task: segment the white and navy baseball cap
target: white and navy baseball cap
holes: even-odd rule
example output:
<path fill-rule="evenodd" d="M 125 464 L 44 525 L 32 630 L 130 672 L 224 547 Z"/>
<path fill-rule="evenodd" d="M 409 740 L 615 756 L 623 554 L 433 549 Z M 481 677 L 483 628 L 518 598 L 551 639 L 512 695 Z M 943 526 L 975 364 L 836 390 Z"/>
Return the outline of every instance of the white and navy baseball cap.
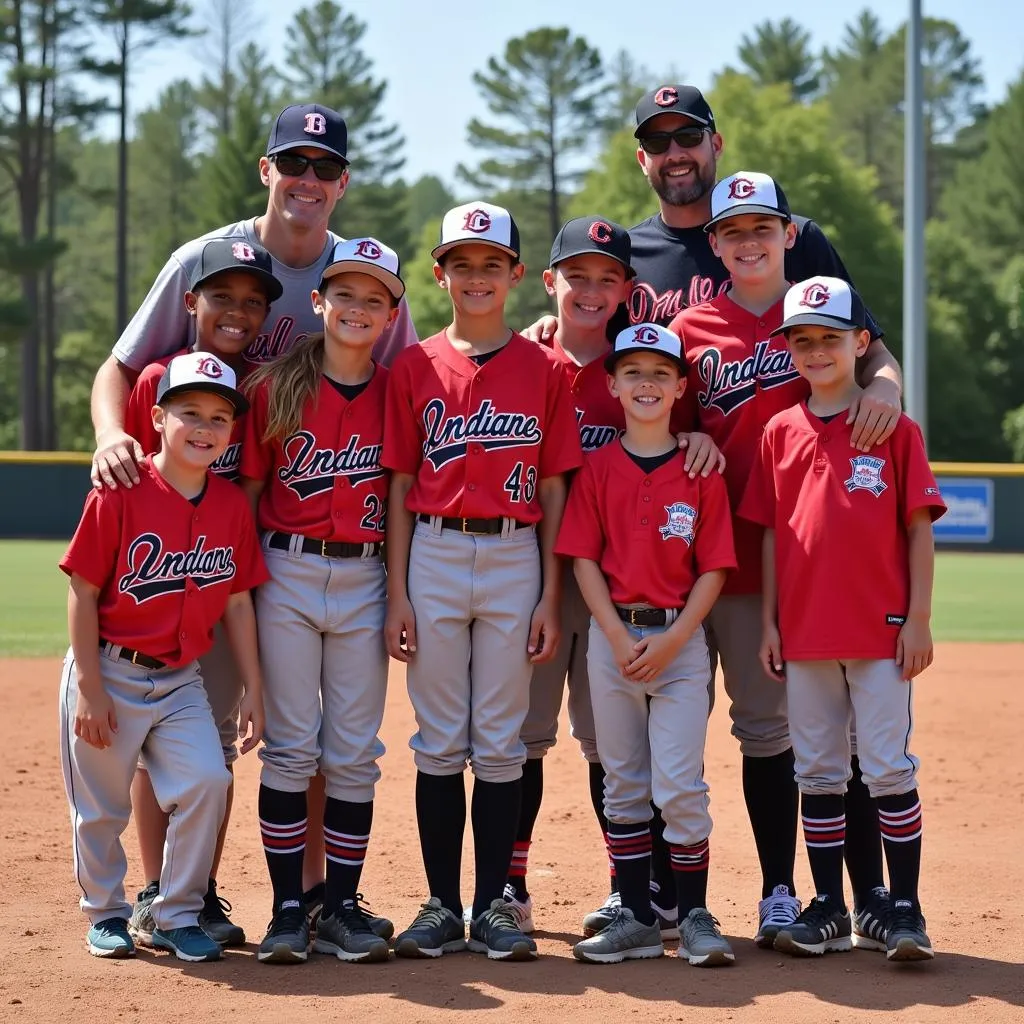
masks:
<path fill-rule="evenodd" d="M 628 354 L 636 352 L 656 352 L 672 360 L 678 367 L 681 373 L 686 373 L 686 365 L 682 352 L 682 343 L 677 335 L 665 328 L 653 323 L 638 323 L 620 332 L 615 339 L 612 351 L 605 358 L 604 366 L 608 373 L 613 373 L 616 365 L 621 358 Z"/>
<path fill-rule="evenodd" d="M 195 391 L 205 391 L 221 395 L 233 405 L 236 415 L 246 412 L 249 408 L 249 402 L 237 387 L 237 378 L 234 370 L 222 360 L 208 352 L 195 351 L 175 357 L 170 361 L 158 385 L 156 400 L 159 405 L 179 394 Z"/>
<path fill-rule="evenodd" d="M 321 288 L 328 279 L 343 273 L 361 273 L 369 275 L 382 283 L 396 300 L 400 300 L 406 290 L 400 275 L 400 260 L 398 254 L 383 243 L 371 237 L 343 240 L 335 245 L 330 262 L 323 272 L 321 280 Z"/>
<path fill-rule="evenodd" d="M 596 254 L 609 257 L 622 265 L 628 277 L 632 277 L 634 272 L 631 266 L 631 241 L 628 231 L 622 226 L 603 218 L 593 216 L 573 219 L 564 224 L 553 241 L 550 254 L 549 267 L 554 267 L 559 263 L 570 258 L 586 254 Z"/>
<path fill-rule="evenodd" d="M 720 222 L 739 215 L 756 214 L 778 217 L 788 223 L 792 218 L 789 203 L 783 191 L 769 175 L 759 172 L 740 171 L 717 183 L 711 194 L 711 218 L 703 230 L 709 231 Z"/>
<path fill-rule="evenodd" d="M 693 86 L 681 84 L 670 84 L 661 86 L 647 93 L 639 100 L 635 109 L 636 128 L 634 134 L 638 138 L 643 132 L 649 121 L 663 114 L 670 113 L 684 116 L 712 132 L 716 131 L 714 115 L 701 91 Z"/>
<path fill-rule="evenodd" d="M 298 104 L 285 107 L 278 115 L 269 135 L 266 154 L 270 156 L 282 151 L 307 146 L 319 148 L 339 158 L 347 164 L 347 125 L 341 114 L 326 106 L 319 104 Z"/>
<path fill-rule="evenodd" d="M 520 240 L 518 228 L 511 214 L 504 208 L 482 201 L 475 201 L 454 208 L 444 216 L 441 226 L 439 243 L 431 252 L 433 259 L 438 260 L 451 249 L 460 244 L 475 243 L 491 245 L 514 257 L 518 261 L 520 257 Z"/>
<path fill-rule="evenodd" d="M 793 285 L 786 293 L 783 306 L 784 320 L 781 326 L 771 333 L 776 336 L 798 326 L 813 325 L 836 328 L 840 330 L 860 330 L 866 327 L 866 314 L 864 304 L 855 289 L 844 279 L 824 276 L 817 276 Z"/>
<path fill-rule="evenodd" d="M 234 237 L 220 237 L 208 241 L 204 246 L 190 276 L 189 290 L 194 292 L 204 283 L 216 275 L 226 271 L 239 271 L 248 273 L 257 278 L 262 285 L 268 301 L 272 303 L 283 294 L 283 285 L 274 275 L 271 255 L 261 244 Z"/>

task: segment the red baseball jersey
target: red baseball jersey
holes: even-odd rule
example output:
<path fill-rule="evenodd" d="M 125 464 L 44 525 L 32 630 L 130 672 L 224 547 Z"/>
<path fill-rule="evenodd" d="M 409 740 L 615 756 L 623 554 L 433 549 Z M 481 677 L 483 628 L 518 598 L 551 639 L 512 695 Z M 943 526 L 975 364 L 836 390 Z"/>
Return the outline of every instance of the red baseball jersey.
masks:
<path fill-rule="evenodd" d="M 168 364 L 178 355 L 186 354 L 189 350 L 183 349 L 150 364 L 141 372 L 129 397 L 125 413 L 125 431 L 139 442 L 145 454 L 151 454 L 160 450 L 161 445 L 160 436 L 152 423 L 152 409 L 155 404 L 159 382 Z M 226 450 L 210 465 L 210 471 L 229 480 L 237 480 L 241 463 L 241 451 L 245 428 L 246 413 L 235 417 L 230 440 Z M 246 363 L 246 370 L 239 370 L 238 380 L 241 385 L 247 370 L 252 369 Z"/>
<path fill-rule="evenodd" d="M 734 518 L 733 524 L 738 570 L 729 577 L 722 592 L 728 594 L 755 594 L 761 591 L 761 528 L 736 515 L 764 428 L 772 416 L 809 396 L 809 386 L 793 367 L 784 336 L 768 337 L 783 322 L 782 300 L 758 317 L 737 304 L 725 293 L 707 302 L 682 310 L 669 327 L 680 336 L 688 366 L 688 379 L 678 419 L 682 430 L 699 430 L 710 435 L 726 458 L 725 477 Z"/>
<path fill-rule="evenodd" d="M 140 484 L 131 488 L 92 490 L 86 498 L 82 519 L 59 565 L 66 574 L 76 573 L 99 589 L 99 634 L 101 639 L 136 650 L 174 666 L 185 665 L 211 649 L 213 627 L 222 617 L 230 595 L 255 588 L 268 578 L 248 501 L 239 487 L 209 473 L 205 492 L 196 506 L 170 486 L 146 458 L 139 465 Z"/>
<path fill-rule="evenodd" d="M 472 518 L 508 517 L 531 523 L 541 520 L 542 510 L 537 495 L 538 481 L 576 469 L 581 463 L 580 437 L 564 372 L 550 350 L 515 334 L 498 353 L 480 366 L 456 350 L 443 332 L 401 352 L 391 368 L 385 421 L 383 465 L 392 470 L 416 476 L 405 503 L 411 513 Z"/>
<path fill-rule="evenodd" d="M 904 414 L 889 440 L 864 454 L 852 447 L 845 412 L 825 423 L 801 403 L 775 416 L 767 426 L 739 514 L 775 531 L 779 626 L 785 660 L 868 659 L 894 658 L 898 632 L 905 620 L 909 597 L 907 526 L 914 511 L 929 509 L 933 522 L 947 510 L 928 463 L 920 428 Z"/>
<path fill-rule="evenodd" d="M 610 393 L 608 386 L 608 375 L 603 364 L 603 358 L 596 359 L 582 367 L 555 339 L 550 350 L 562 368 L 573 405 L 573 411 L 579 428 L 582 451 L 586 452 L 593 451 L 609 443 L 621 435 L 625 429 L 624 411 L 619 400 Z"/>
<path fill-rule="evenodd" d="M 583 467 L 574 480 L 556 544 L 556 554 L 597 561 L 608 582 L 611 599 L 618 604 L 646 604 L 661 608 L 682 608 L 698 576 L 717 569 L 735 570 L 736 564 L 726 486 L 719 474 L 691 480 L 685 470 L 683 453 L 647 474 L 627 454 L 619 441 L 587 455 Z"/>
<path fill-rule="evenodd" d="M 261 529 L 281 531 L 321 540 L 357 543 L 377 542 L 384 539 L 388 477 L 381 464 L 388 371 L 377 364 L 366 388 L 353 401 L 348 401 L 322 376 L 317 397 L 306 400 L 300 430 L 269 445 L 263 440 L 267 422 L 270 383 L 265 381 L 253 394 L 247 421 L 241 475 L 266 482 L 258 507 L 257 520 Z"/>

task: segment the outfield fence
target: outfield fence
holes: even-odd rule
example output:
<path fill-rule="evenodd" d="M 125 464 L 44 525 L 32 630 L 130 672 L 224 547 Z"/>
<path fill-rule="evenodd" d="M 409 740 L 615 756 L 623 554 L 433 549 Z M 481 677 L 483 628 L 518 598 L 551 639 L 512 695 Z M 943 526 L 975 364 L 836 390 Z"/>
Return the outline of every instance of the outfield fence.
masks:
<path fill-rule="evenodd" d="M 935 527 L 937 544 L 949 549 L 1024 552 L 1024 464 L 950 463 L 938 462 L 931 464 L 950 512 Z M 77 525 L 90 483 L 90 454 L 74 452 L 7 452 L 0 452 L 0 537 L 16 539 L 68 539 Z"/>

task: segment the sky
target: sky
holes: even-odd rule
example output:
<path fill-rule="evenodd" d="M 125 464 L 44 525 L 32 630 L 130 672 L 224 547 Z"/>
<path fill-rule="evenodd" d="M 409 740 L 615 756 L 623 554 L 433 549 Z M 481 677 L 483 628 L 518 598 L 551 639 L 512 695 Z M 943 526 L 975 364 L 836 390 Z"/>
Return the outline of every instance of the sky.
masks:
<path fill-rule="evenodd" d="M 518 0 L 514 3 L 485 3 L 462 0 L 343 0 L 340 5 L 368 25 L 362 48 L 374 63 L 375 75 L 390 81 L 382 115 L 399 124 L 406 141 L 406 180 L 432 172 L 451 184 L 457 163 L 475 163 L 464 128 L 472 117 L 488 114 L 472 82 L 472 71 L 484 68 L 489 56 L 500 56 L 507 40 L 539 27 L 567 25 L 608 58 L 625 48 L 639 64 L 667 78 L 709 88 L 714 74 L 729 64 L 736 66 L 739 40 L 762 20 L 791 17 L 809 31 L 815 48 L 838 45 L 846 24 L 868 5 L 888 31 L 905 19 L 910 3 L 862 1 L 823 3 L 819 0 L 779 0 L 768 6 L 761 0 L 715 2 L 698 18 L 686 18 L 686 4 L 663 5 L 679 12 L 675 19 L 635 16 L 662 5 L 586 0 L 559 8 L 549 0 Z M 1004 98 L 1008 85 L 1024 71 L 1024 4 L 994 0 L 924 0 L 924 15 L 954 21 L 971 42 L 986 81 L 984 101 L 992 105 Z M 148 52 L 133 78 L 130 98 L 136 112 L 153 103 L 161 90 L 177 77 L 200 78 L 211 50 L 201 42 L 190 40 Z M 251 8 L 251 39 L 261 43 L 276 63 L 283 53 L 289 21 L 304 4 L 298 0 L 244 0 Z M 698 42 L 697 24 L 704 26 L 706 36 Z M 201 12 L 206 4 L 201 0 L 192 6 Z"/>

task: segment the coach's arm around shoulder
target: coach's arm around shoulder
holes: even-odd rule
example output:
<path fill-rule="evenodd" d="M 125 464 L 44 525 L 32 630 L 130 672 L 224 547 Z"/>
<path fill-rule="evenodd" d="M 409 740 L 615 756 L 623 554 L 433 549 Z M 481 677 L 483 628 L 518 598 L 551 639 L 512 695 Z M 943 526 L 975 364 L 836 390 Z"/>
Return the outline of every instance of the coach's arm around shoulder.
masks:
<path fill-rule="evenodd" d="M 96 440 L 96 450 L 93 457 L 91 475 L 93 486 L 97 488 L 106 487 L 114 489 L 120 484 L 129 488 L 140 481 L 136 463 L 145 455 L 139 442 L 125 431 L 125 413 L 131 392 L 138 375 L 111 354 L 100 367 L 94 380 L 91 397 L 91 412 Z"/>

